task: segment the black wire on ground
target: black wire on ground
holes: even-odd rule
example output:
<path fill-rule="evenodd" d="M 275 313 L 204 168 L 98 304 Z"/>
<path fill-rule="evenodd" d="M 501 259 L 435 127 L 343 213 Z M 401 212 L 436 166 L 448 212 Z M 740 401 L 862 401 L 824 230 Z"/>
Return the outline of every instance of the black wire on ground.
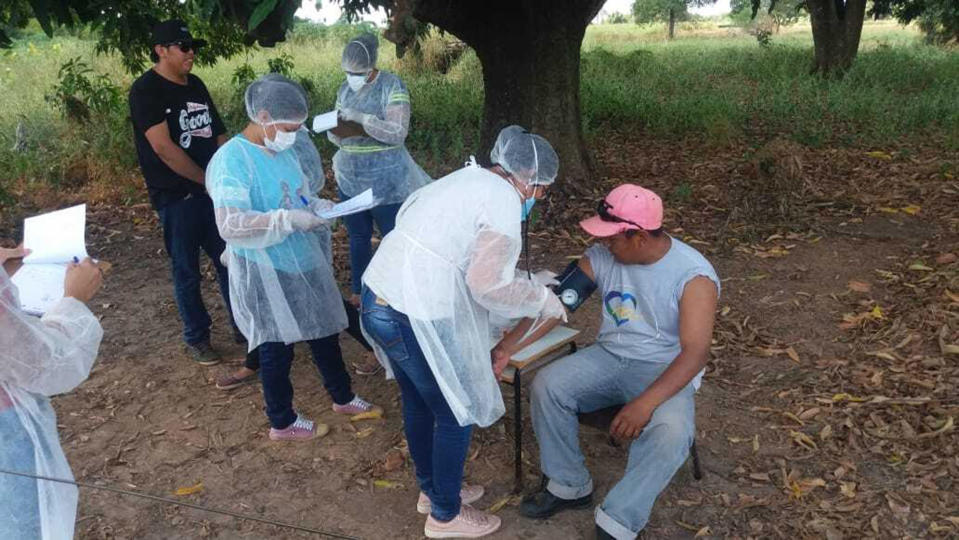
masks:
<path fill-rule="evenodd" d="M 102 486 L 63 479 L 0 469 L 0 473 L 35 479 L 73 485 L 80 487 L 111 492 L 138 497 L 206 512 L 230 516 L 236 518 L 319 535 L 331 538 L 346 540 L 361 540 L 357 537 L 330 532 L 278 521 L 246 515 L 230 511 L 211 508 L 167 498 L 108 486 Z"/>

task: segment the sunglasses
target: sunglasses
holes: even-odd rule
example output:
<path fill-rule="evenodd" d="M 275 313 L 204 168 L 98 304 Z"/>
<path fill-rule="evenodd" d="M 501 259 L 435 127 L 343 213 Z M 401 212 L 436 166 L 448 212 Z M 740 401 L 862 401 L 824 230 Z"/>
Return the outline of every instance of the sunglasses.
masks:
<path fill-rule="evenodd" d="M 184 53 L 188 53 L 195 49 L 193 42 L 189 41 L 177 41 L 163 44 L 164 47 L 176 46 Z"/>
<path fill-rule="evenodd" d="M 599 202 L 597 209 L 597 212 L 601 220 L 608 222 L 624 223 L 632 225 L 644 231 L 643 227 L 632 221 L 621 218 L 610 213 L 610 210 L 614 207 L 604 200 Z"/>

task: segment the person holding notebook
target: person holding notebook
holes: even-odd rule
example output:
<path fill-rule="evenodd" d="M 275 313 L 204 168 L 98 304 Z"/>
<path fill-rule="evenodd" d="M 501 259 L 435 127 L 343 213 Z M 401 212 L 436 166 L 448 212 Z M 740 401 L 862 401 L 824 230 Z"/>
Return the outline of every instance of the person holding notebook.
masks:
<path fill-rule="evenodd" d="M 17 289 L 3 268 L 3 262 L 28 254 L 22 247 L 11 249 L 0 248 L 0 470 L 72 480 L 73 476 L 60 444 L 56 416 L 49 397 L 74 389 L 86 379 L 96 358 L 103 334 L 99 320 L 86 306 L 101 286 L 102 272 L 90 258 L 68 265 L 64 282 L 64 295 L 40 318 L 22 312 Z M 0 473 L 0 539 L 44 538 L 73 538 L 79 492 L 75 485 L 38 480 L 25 476 Z"/>

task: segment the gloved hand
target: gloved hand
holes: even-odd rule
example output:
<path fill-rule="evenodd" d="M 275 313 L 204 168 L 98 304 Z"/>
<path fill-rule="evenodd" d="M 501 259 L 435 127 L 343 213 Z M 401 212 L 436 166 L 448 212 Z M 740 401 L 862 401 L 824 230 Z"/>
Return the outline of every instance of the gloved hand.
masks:
<path fill-rule="evenodd" d="M 557 296 L 552 291 L 548 291 L 547 296 L 547 300 L 540 316 L 545 319 L 558 318 L 565 322 L 567 321 L 567 315 L 565 307 Z"/>
<path fill-rule="evenodd" d="M 363 124 L 366 119 L 369 115 L 367 113 L 363 113 L 354 109 L 348 108 L 344 108 L 339 111 L 339 117 L 343 119 L 343 120 L 355 122 L 361 124 Z"/>
<path fill-rule="evenodd" d="M 309 208 L 314 214 L 318 215 L 331 209 L 335 204 L 334 202 L 326 199 L 312 197 L 308 199 Z"/>
<path fill-rule="evenodd" d="M 321 226 L 327 222 L 323 219 L 306 210 L 293 209 L 288 211 L 288 219 L 293 230 L 302 231 L 306 231 L 314 229 Z"/>
<path fill-rule="evenodd" d="M 559 285 L 559 281 L 555 279 L 558 275 L 556 273 L 545 269 L 536 272 L 532 274 L 532 281 L 538 284 L 549 287 L 555 285 Z"/>

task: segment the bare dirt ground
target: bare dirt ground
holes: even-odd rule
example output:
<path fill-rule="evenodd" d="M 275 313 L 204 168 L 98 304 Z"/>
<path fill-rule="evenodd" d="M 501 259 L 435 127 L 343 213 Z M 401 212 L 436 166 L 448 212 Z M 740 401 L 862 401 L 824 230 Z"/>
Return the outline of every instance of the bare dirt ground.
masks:
<path fill-rule="evenodd" d="M 598 157 L 606 171 L 605 183 L 561 209 L 550 208 L 549 229 L 532 235 L 533 266 L 559 268 L 585 248 L 586 239 L 574 226 L 609 186 L 626 181 L 642 183 L 666 196 L 670 232 L 704 251 L 718 269 L 723 287 L 712 358 L 697 403 L 697 439 L 706 477 L 696 482 L 685 465 L 656 504 L 646 533 L 653 538 L 725 537 L 762 538 L 959 537 L 959 443 L 954 426 L 959 412 L 959 184 L 954 177 L 958 156 L 930 147 L 893 150 L 886 156 L 868 155 L 865 150 L 804 150 L 801 158 L 806 190 L 794 203 L 800 211 L 789 224 L 760 229 L 730 219 L 729 185 L 751 174 L 747 151 L 622 139 L 608 142 Z M 424 518 L 415 512 L 416 488 L 404 449 L 397 387 L 380 376 L 354 376 L 355 391 L 386 409 L 385 419 L 353 423 L 336 415 L 304 350 L 298 349 L 293 374 L 296 406 L 308 416 L 332 426 L 327 437 L 301 445 L 269 442 L 258 384 L 223 393 L 212 386 L 214 375 L 235 365 L 199 368 L 182 351 L 167 262 L 155 216 L 147 205 L 119 205 L 109 201 L 92 205 L 88 219 L 89 251 L 115 264 L 106 285 L 91 307 L 101 317 L 106 335 L 91 378 L 72 393 L 55 398 L 64 447 L 78 480 L 124 488 L 361 538 L 421 538 Z M 294 538 L 314 535 L 82 488 L 77 528 L 78 538 Z M 478 507 L 497 506 L 504 525 L 494 538 L 592 538 L 592 511 L 572 511 L 540 523 L 520 518 L 512 488 L 512 411 L 490 429 L 475 431 L 466 478 L 488 488 Z M 610 446 L 604 433 L 584 427 L 581 440 L 597 487 L 597 503 L 620 477 L 627 451 Z M 7 241 L 18 237 L 22 216 L 88 196 L 82 192 L 34 194 L 0 219 Z M 204 286 L 214 319 L 214 344 L 240 358 L 243 351 L 232 343 L 211 273 Z M 569 323 L 584 330 L 581 346 L 593 341 L 599 320 L 598 302 L 593 298 Z M 524 419 L 526 489 L 538 482 L 538 452 L 529 421 Z M 345 284 L 347 254 L 342 230 L 336 234 L 338 273 Z M 342 340 L 348 363 L 363 351 L 346 335 Z M 175 489 L 203 484 L 191 495 L 174 495 Z"/>

